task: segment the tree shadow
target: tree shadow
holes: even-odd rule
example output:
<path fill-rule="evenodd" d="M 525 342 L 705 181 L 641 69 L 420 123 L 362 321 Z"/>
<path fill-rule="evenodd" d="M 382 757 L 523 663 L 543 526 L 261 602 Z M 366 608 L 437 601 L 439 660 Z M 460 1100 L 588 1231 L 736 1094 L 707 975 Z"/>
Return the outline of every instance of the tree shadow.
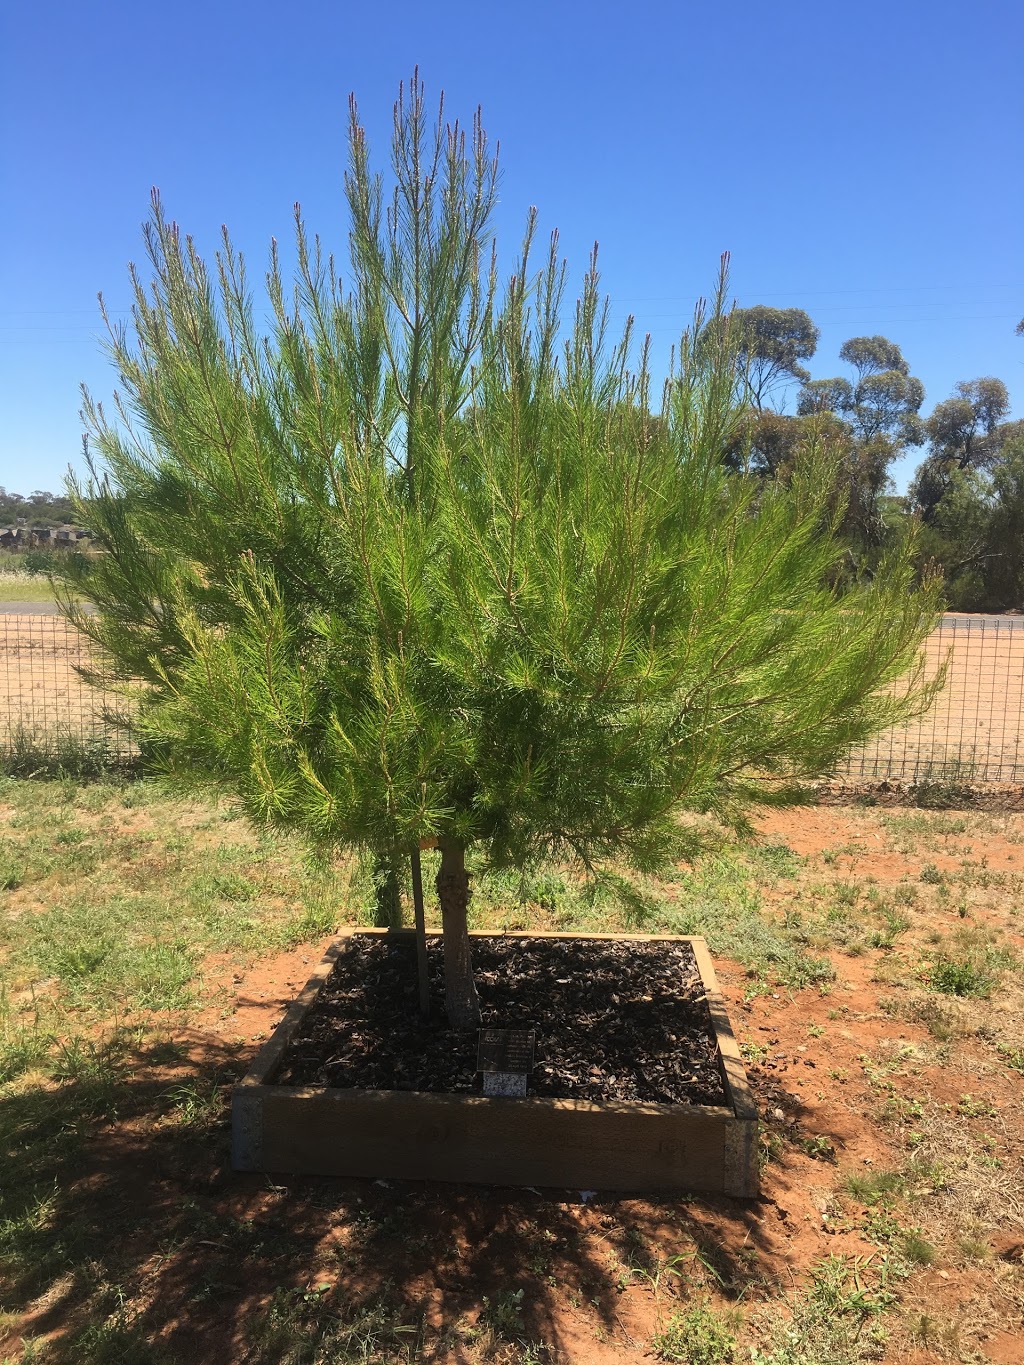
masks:
<path fill-rule="evenodd" d="M 25 1078 L 0 1098 L 0 1128 L 5 1174 L 0 1202 L 4 1311 L 21 1319 L 2 1347 L 16 1361 L 19 1339 L 47 1339 L 45 1359 L 66 1365 L 116 1359 L 122 1362 L 309 1361 L 333 1343 L 346 1342 L 372 1360 L 502 1360 L 526 1342 L 552 1359 L 580 1359 L 579 1340 L 629 1337 L 624 1307 L 646 1294 L 666 1309 L 709 1291 L 728 1300 L 767 1291 L 779 1257 L 765 1231 L 764 1202 L 702 1197 L 660 1199 L 418 1183 L 239 1175 L 229 1168 L 228 1093 L 247 1063 L 241 1048 L 209 1038 L 138 1047 L 126 1040 L 81 1056 L 60 1081 Z"/>

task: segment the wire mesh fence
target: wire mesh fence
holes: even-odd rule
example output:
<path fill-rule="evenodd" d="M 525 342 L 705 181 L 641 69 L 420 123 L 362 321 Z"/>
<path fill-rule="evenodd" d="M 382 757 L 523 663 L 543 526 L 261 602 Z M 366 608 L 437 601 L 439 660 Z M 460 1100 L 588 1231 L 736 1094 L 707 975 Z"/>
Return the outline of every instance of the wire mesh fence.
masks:
<path fill-rule="evenodd" d="M 867 746 L 853 753 L 838 774 L 844 777 L 915 782 L 945 778 L 968 782 L 1018 783 L 1024 781 L 1024 618 L 1009 616 L 976 616 L 948 613 L 926 643 L 926 677 L 933 678 L 948 660 L 945 683 L 930 710 L 916 721 L 883 733 Z"/>
<path fill-rule="evenodd" d="M 10 755 L 61 757 L 77 750 L 117 762 L 133 758 L 137 752 L 130 731 L 111 722 L 111 715 L 123 708 L 122 698 L 86 683 L 77 670 L 97 663 L 94 645 L 59 614 L 19 615 L 0 614 L 0 752 Z"/>
<path fill-rule="evenodd" d="M 1024 783 L 1024 617 L 946 615 L 926 644 L 928 676 L 935 676 L 948 656 L 947 682 L 930 711 L 912 724 L 883 733 L 864 749 L 854 752 L 836 775 L 849 779 L 918 781 L 943 777 L 976 782 Z M 59 615 L 0 615 L 0 641 L 4 650 L 0 670 L 0 751 L 9 754 L 27 750 L 58 755 L 70 746 L 85 746 L 118 762 L 137 754 L 130 731 L 110 723 L 110 714 L 120 709 L 120 698 L 87 685 L 75 669 L 95 663 L 94 646 Z"/>

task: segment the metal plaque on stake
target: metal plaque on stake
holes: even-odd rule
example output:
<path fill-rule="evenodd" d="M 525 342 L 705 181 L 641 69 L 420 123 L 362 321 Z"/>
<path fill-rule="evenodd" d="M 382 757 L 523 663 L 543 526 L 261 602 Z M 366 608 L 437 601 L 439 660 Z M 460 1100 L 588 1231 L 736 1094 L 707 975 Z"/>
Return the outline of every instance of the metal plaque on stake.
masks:
<path fill-rule="evenodd" d="M 478 1069 L 483 1075 L 483 1094 L 491 1096 L 526 1097 L 528 1077 L 534 1065 L 536 1031 L 524 1029 L 480 1029 L 478 1036 Z"/>

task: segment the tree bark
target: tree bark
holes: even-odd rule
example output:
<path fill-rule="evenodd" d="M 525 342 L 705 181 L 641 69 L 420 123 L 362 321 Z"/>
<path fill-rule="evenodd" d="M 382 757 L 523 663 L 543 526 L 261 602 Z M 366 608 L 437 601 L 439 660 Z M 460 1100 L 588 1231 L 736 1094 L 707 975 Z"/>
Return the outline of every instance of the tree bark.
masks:
<path fill-rule="evenodd" d="M 436 883 L 442 918 L 446 1009 L 450 1025 L 453 1029 L 468 1030 L 480 1026 L 480 1012 L 473 975 L 468 927 L 468 909 L 470 897 L 469 875 L 465 866 L 465 845 L 443 837 L 439 842 L 441 857 Z"/>

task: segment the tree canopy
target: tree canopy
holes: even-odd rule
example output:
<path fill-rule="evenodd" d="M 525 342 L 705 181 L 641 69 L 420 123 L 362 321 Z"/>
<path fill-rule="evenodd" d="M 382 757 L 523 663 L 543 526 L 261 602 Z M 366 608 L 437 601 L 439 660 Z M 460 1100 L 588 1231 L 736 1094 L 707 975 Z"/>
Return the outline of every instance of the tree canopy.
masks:
<path fill-rule="evenodd" d="M 571 308 L 556 236 L 537 257 L 534 214 L 514 269 L 502 285 L 490 233 L 497 169 L 478 116 L 470 130 L 428 118 L 418 80 L 396 105 L 390 189 L 373 169 L 353 104 L 346 189 L 351 221 L 346 272 L 296 216 L 295 275 L 288 283 L 275 246 L 266 283 L 273 323 L 261 332 L 244 263 L 226 235 L 212 271 L 155 199 L 145 238 L 151 275 L 133 269 L 133 326 L 111 326 L 110 347 L 121 385 L 114 418 L 85 396 L 98 462 L 75 498 L 107 553 L 69 571 L 68 591 L 96 605 L 95 616 L 66 601 L 78 624 L 110 652 L 118 675 L 135 681 L 141 734 L 162 770 L 185 783 L 213 783 L 238 796 L 254 820 L 297 827 L 325 851 L 343 845 L 397 857 L 437 840 L 449 1019 L 461 1027 L 477 1018 L 467 933 L 467 848 L 480 847 L 494 863 L 521 865 L 549 853 L 653 867 L 679 854 L 681 808 L 740 821 L 749 805 L 793 796 L 792 780 L 826 771 L 852 746 L 922 701 L 896 699 L 886 686 L 911 666 L 935 611 L 935 589 L 913 592 L 910 549 L 897 545 L 874 582 L 841 595 L 832 586 L 843 549 L 827 494 L 833 480 L 826 443 L 808 438 L 784 481 L 767 487 L 730 470 L 724 457 L 746 407 L 724 280 L 684 334 L 659 408 L 652 401 L 648 344 L 611 334 L 594 258 Z"/>
<path fill-rule="evenodd" d="M 794 380 L 807 382 L 811 374 L 800 362 L 814 355 L 820 333 L 806 312 L 797 308 L 781 309 L 757 305 L 749 308 L 732 310 L 729 323 L 740 367 L 752 403 L 759 412 L 778 385 Z"/>

